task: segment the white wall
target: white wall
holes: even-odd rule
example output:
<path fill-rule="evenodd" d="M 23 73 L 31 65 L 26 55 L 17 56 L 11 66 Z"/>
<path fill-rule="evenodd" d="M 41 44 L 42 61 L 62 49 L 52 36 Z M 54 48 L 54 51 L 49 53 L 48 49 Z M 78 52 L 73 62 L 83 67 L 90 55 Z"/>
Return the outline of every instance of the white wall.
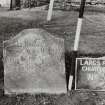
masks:
<path fill-rule="evenodd" d="M 70 0 L 73 2 L 81 2 L 81 0 Z M 92 0 L 86 0 L 86 2 L 90 2 Z"/>
<path fill-rule="evenodd" d="M 10 0 L 0 0 L 0 3 L 2 7 L 9 7 L 10 5 Z"/>

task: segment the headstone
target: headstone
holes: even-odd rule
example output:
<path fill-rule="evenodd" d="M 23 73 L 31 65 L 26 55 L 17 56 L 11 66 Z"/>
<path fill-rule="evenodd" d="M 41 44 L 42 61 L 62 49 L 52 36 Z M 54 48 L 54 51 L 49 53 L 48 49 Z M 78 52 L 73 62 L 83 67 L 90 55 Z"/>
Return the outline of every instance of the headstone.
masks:
<path fill-rule="evenodd" d="M 64 40 L 61 38 L 54 37 L 54 36 L 42 29 L 26 29 L 21 32 L 13 38 L 4 42 L 3 57 L 4 55 L 4 80 L 5 90 L 5 94 L 12 94 L 17 93 L 15 94 L 26 93 L 48 93 L 55 94 L 66 93 L 66 88 L 65 69 L 64 50 Z"/>
<path fill-rule="evenodd" d="M 75 83 L 75 88 L 78 89 L 84 89 L 98 91 L 105 91 L 105 59 L 101 58 L 77 58 L 76 61 L 76 71 L 75 75 L 76 73 L 75 78 L 76 76 Z"/>

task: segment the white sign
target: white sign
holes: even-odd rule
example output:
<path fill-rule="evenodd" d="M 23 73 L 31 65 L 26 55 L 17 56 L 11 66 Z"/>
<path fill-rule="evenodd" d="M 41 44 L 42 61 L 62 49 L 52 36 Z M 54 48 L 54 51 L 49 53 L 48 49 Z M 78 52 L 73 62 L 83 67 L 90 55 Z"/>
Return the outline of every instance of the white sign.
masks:
<path fill-rule="evenodd" d="M 83 89 L 94 90 L 105 91 L 105 60 L 100 58 L 77 58 L 76 61 L 76 70 L 75 77 L 76 77 L 75 81 L 76 89 Z"/>

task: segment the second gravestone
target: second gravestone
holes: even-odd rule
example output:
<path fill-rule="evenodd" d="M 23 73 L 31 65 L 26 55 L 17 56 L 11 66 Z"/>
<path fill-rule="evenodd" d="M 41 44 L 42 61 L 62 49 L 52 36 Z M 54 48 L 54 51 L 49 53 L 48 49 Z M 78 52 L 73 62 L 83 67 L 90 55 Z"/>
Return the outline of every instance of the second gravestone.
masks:
<path fill-rule="evenodd" d="M 4 80 L 5 90 L 5 94 L 9 94 L 16 93 L 16 94 L 23 93 L 57 93 L 55 94 L 62 93 L 66 93 L 66 88 L 65 69 L 64 50 L 64 40 L 60 38 L 57 38 L 53 36 L 47 32 L 41 29 L 26 29 L 19 33 L 18 35 L 11 39 L 4 42 L 3 57 L 4 55 Z"/>

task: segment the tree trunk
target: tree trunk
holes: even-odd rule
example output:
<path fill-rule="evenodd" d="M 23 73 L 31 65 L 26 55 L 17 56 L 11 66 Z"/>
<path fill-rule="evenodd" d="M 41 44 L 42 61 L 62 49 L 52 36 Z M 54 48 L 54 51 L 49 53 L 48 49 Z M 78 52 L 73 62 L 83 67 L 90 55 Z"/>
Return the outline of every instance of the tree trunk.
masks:
<path fill-rule="evenodd" d="M 20 0 L 16 0 L 16 7 L 19 8 L 21 7 L 21 2 L 20 4 L 21 1 Z"/>
<path fill-rule="evenodd" d="M 10 2 L 10 10 L 14 9 L 13 8 L 12 4 L 12 0 Z"/>

